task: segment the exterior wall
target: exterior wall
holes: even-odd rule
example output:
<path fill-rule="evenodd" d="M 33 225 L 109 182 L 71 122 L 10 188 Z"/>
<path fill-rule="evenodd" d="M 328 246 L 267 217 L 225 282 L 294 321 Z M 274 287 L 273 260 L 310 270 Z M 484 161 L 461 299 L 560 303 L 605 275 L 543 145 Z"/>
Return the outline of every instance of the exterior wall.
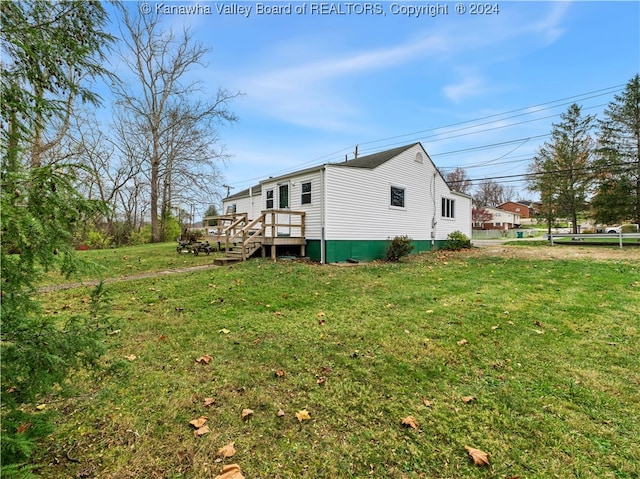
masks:
<path fill-rule="evenodd" d="M 509 201 L 499 205 L 499 209 L 512 212 L 518 214 L 522 218 L 528 218 L 532 215 L 528 206 L 515 202 Z"/>
<path fill-rule="evenodd" d="M 294 176 L 262 182 L 262 199 L 260 205 L 260 210 L 266 210 L 266 191 L 273 189 L 274 193 L 274 208 L 278 210 L 279 204 L 279 185 L 284 184 L 289 184 L 289 209 L 296 211 L 303 211 L 306 213 L 305 222 L 305 236 L 309 239 L 321 239 L 322 189 L 322 171 L 318 169 L 314 171 L 308 171 L 298 176 Z M 311 182 L 311 204 L 302 204 L 302 183 Z"/>
<path fill-rule="evenodd" d="M 350 259 L 361 261 L 369 261 L 386 257 L 387 240 L 328 240 L 326 243 L 326 263 L 341 262 Z M 445 247 L 445 241 L 437 241 L 432 245 L 431 240 L 423 240 L 419 241 L 414 241 L 414 247 L 412 254 L 429 251 L 433 249 L 440 249 Z M 306 255 L 313 261 L 321 261 L 321 249 L 320 240 L 307 240 Z"/>
<path fill-rule="evenodd" d="M 223 209 L 222 214 L 226 213 L 228 207 L 232 205 L 236 205 L 236 213 L 247 213 L 250 219 L 255 218 L 260 215 L 263 200 L 261 193 L 256 195 L 232 199 L 223 201 Z"/>
<path fill-rule="evenodd" d="M 516 225 L 520 224 L 520 218 L 517 214 L 501 209 L 485 207 L 487 208 L 483 208 L 493 215 L 493 219 L 490 221 L 482 224 L 481 229 L 486 230 L 505 230 L 512 229 Z"/>
<path fill-rule="evenodd" d="M 335 165 L 327 165 L 326 240 L 384 240 L 399 235 L 407 235 L 416 241 L 446 240 L 448 233 L 458 230 L 471 236 L 471 199 L 464 195 L 452 193 L 424 150 L 417 145 L 373 169 L 359 168 Z M 405 208 L 390 207 L 390 190 L 392 186 L 405 188 Z M 457 216 L 453 219 L 442 218 L 440 209 L 442 196 L 455 200 Z M 415 160 L 417 152 L 422 154 L 422 164 Z M 432 239 L 432 225 L 436 221 L 435 235 Z"/>

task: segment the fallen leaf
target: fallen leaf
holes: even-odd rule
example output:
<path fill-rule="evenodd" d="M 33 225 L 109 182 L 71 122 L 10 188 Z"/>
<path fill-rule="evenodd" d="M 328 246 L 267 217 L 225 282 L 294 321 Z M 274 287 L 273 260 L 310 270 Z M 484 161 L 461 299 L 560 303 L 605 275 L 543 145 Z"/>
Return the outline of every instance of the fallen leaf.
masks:
<path fill-rule="evenodd" d="M 319 377 L 317 380 L 317 384 L 320 385 L 324 384 L 326 381 L 326 377 Z"/>
<path fill-rule="evenodd" d="M 236 453 L 236 450 L 234 446 L 235 442 L 232 442 L 218 449 L 217 454 L 223 458 L 233 457 Z"/>
<path fill-rule="evenodd" d="M 224 334 L 229 334 L 230 332 L 231 331 L 225 328 L 222 329 L 217 332 Z"/>
<path fill-rule="evenodd" d="M 532 330 L 538 334 L 544 334 L 544 331 L 542 330 L 533 329 L 535 330 Z"/>
<path fill-rule="evenodd" d="M 194 431 L 194 436 L 197 437 L 207 434 L 211 432 L 209 426 L 207 425 L 205 425 L 199 428 Z"/>
<path fill-rule="evenodd" d="M 220 475 L 216 476 L 215 479 L 244 479 L 240 466 L 236 464 L 224 465 Z"/>
<path fill-rule="evenodd" d="M 205 398 L 204 401 L 203 405 L 204 407 L 208 407 L 212 405 L 216 402 L 216 398 L 211 397 L 209 398 Z"/>
<path fill-rule="evenodd" d="M 404 426 L 413 428 L 414 429 L 418 429 L 418 425 L 415 418 L 412 416 L 408 416 L 404 418 L 403 418 L 401 422 Z"/>
<path fill-rule="evenodd" d="M 309 412 L 305 409 L 298 411 L 295 415 L 299 422 L 312 419 L 310 417 L 310 416 Z"/>
<path fill-rule="evenodd" d="M 190 425 L 197 429 L 202 427 L 203 426 L 204 426 L 208 419 L 206 416 L 201 416 L 189 422 Z"/>
<path fill-rule="evenodd" d="M 279 378 L 284 377 L 286 373 L 283 369 L 278 369 L 280 370 L 275 371 L 275 376 Z"/>
<path fill-rule="evenodd" d="M 261 338 L 258 338 L 254 340 L 253 343 L 254 345 L 258 345 L 262 340 Z"/>
<path fill-rule="evenodd" d="M 469 403 L 474 401 L 478 399 L 474 396 L 466 396 L 461 398 L 464 403 Z"/>
<path fill-rule="evenodd" d="M 489 465 L 488 454 L 478 449 L 467 446 L 465 448 L 475 464 L 479 466 Z"/>
<path fill-rule="evenodd" d="M 23 423 L 16 427 L 16 432 L 17 434 L 21 434 L 28 430 L 32 425 L 32 423 Z"/>
<path fill-rule="evenodd" d="M 126 355 L 126 359 L 127 359 L 131 362 L 135 360 L 138 357 L 132 354 L 131 354 L 127 356 Z"/>
<path fill-rule="evenodd" d="M 427 397 L 422 397 L 422 401 L 425 406 L 427 407 L 431 407 L 433 403 L 426 398 Z"/>
<path fill-rule="evenodd" d="M 327 315 L 322 311 L 321 311 L 317 313 L 317 317 L 324 317 Z"/>
<path fill-rule="evenodd" d="M 285 412 L 281 409 L 279 409 L 277 413 L 278 418 L 279 417 L 283 417 L 285 414 Z"/>
<path fill-rule="evenodd" d="M 40 411 L 44 411 L 42 410 L 46 409 L 46 404 L 40 404 L 36 406 L 36 410 Z"/>
<path fill-rule="evenodd" d="M 460 346 L 467 344 L 469 342 L 465 339 L 463 339 L 458 341 L 457 340 L 457 344 Z"/>
<path fill-rule="evenodd" d="M 495 325 L 490 328 L 493 330 L 495 330 L 499 328 L 499 325 Z"/>
<path fill-rule="evenodd" d="M 200 357 L 195 360 L 196 363 L 205 364 L 209 364 L 213 358 L 211 355 L 205 355 Z"/>
<path fill-rule="evenodd" d="M 251 409 L 243 409 L 241 414 L 241 418 L 245 420 L 246 420 L 253 415 L 254 411 Z"/>

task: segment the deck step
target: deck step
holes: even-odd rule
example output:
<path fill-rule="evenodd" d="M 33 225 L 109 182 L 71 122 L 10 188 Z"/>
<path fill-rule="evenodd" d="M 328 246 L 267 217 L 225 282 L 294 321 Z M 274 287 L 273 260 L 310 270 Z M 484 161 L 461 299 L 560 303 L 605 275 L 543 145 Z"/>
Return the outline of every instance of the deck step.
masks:
<path fill-rule="evenodd" d="M 242 261 L 241 255 L 240 257 L 223 257 L 214 259 L 213 264 L 219 266 L 225 266 L 231 264 L 237 263 Z"/>

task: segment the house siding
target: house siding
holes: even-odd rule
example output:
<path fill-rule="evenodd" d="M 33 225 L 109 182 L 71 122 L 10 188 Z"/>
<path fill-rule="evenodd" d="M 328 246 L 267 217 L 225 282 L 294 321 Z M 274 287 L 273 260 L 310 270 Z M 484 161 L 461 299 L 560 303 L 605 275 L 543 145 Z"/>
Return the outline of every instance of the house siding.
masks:
<path fill-rule="evenodd" d="M 289 184 L 289 209 L 306 212 L 305 225 L 306 253 L 312 260 L 321 261 L 323 232 L 324 227 L 325 262 L 337 262 L 352 259 L 363 261 L 386 257 L 387 240 L 396 236 L 406 235 L 413 239 L 415 253 L 444 247 L 448 234 L 454 231 L 460 231 L 471 238 L 471 197 L 451 191 L 427 154 L 420 144 L 416 144 L 372 168 L 330 164 L 261 182 L 262 194 L 254 197 L 251 204 L 235 200 L 238 207 L 244 207 L 251 218 L 257 217 L 266 207 L 266 191 L 273 190 L 274 209 L 279 209 L 279 185 Z M 443 197 L 455 201 L 455 218 L 444 218 L 441 214 L 441 201 Z M 397 207 L 391 205 L 391 187 L 404 189 L 404 207 Z M 302 184 L 311 182 L 311 204 L 302 204 Z M 416 161 L 416 153 L 421 153 L 422 161 Z"/>
<path fill-rule="evenodd" d="M 357 168 L 334 165 L 327 166 L 326 235 L 327 240 L 384 240 L 400 235 L 407 235 L 416 241 L 445 240 L 450 232 L 458 230 L 470 236 L 471 230 L 471 199 L 466 196 L 452 193 L 420 145 L 416 145 L 374 169 Z M 452 219 L 440 218 L 440 203 L 443 196 L 456 200 L 456 217 Z M 405 189 L 405 208 L 390 207 L 390 190 L 393 185 Z M 419 164 L 415 159 L 417 152 L 422 152 L 423 162 Z M 436 222 L 435 237 L 431 236 L 433 218 Z"/>

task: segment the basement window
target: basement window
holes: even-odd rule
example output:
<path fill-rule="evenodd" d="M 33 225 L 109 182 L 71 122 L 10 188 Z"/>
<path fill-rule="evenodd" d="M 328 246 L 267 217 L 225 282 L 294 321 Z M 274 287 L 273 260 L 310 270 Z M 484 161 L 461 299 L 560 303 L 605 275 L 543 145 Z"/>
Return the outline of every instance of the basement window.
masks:
<path fill-rule="evenodd" d="M 302 183 L 301 188 L 301 204 L 311 204 L 311 182 L 304 182 L 306 183 Z"/>
<path fill-rule="evenodd" d="M 444 218 L 455 218 L 455 200 L 447 198 L 442 198 L 441 203 L 441 216 Z"/>
<path fill-rule="evenodd" d="M 391 186 L 390 193 L 390 205 L 394 207 L 398 207 L 403 208 L 405 207 L 405 189 L 403 188 Z"/>

